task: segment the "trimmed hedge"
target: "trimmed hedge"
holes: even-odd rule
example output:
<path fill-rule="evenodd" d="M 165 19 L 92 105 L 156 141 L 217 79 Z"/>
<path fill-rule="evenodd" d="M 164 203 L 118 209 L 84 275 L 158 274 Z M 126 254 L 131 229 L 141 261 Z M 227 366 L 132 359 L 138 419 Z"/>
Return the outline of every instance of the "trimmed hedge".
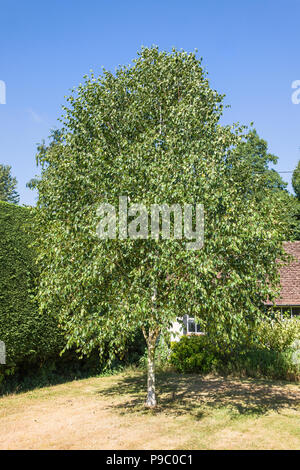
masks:
<path fill-rule="evenodd" d="M 0 392 L 4 393 L 24 390 L 100 373 L 106 367 L 105 358 L 100 362 L 98 351 L 94 350 L 89 357 L 79 358 L 75 350 L 66 351 L 61 357 L 60 353 L 65 345 L 64 337 L 53 315 L 40 314 L 35 298 L 35 289 L 39 281 L 38 267 L 35 262 L 35 253 L 31 245 L 34 235 L 32 224 L 35 209 L 20 206 L 0 201 L 0 340 L 5 342 L 6 350 L 6 365 L 0 365 Z M 116 359 L 113 367 L 118 368 L 131 363 L 137 363 L 145 348 L 145 342 L 142 334 L 137 334 L 134 339 L 128 342 L 127 349 L 122 360 Z"/>
<path fill-rule="evenodd" d="M 38 269 L 35 263 L 35 257 L 33 249 L 29 246 L 33 236 L 31 225 L 33 214 L 32 209 L 0 201 L 0 339 L 6 344 L 6 366 L 0 366 L 0 383 L 4 373 L 13 373 L 15 369 L 26 364 L 37 363 L 42 364 L 47 359 L 57 356 L 63 345 L 63 337 L 54 318 L 50 316 L 40 314 L 34 298 L 34 289 L 38 281 Z"/>

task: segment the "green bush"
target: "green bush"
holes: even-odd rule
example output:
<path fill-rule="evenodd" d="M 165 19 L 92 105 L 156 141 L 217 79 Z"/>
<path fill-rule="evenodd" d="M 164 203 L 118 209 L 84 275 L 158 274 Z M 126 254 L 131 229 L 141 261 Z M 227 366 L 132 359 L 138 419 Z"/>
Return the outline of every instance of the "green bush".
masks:
<path fill-rule="evenodd" d="M 19 363 L 15 369 L 13 374 L 6 376 L 0 387 L 0 393 L 3 394 L 21 392 L 45 386 L 54 385 L 68 381 L 84 378 L 101 373 L 104 368 L 100 363 L 97 351 L 93 351 L 91 357 L 79 359 L 74 351 L 68 351 L 61 357 L 57 354 L 54 358 L 49 358 L 44 362 L 37 361 L 29 363 L 25 361 L 23 363 Z"/>
<path fill-rule="evenodd" d="M 232 374 L 249 377 L 258 378 L 265 378 L 277 380 L 299 381 L 300 377 L 300 367 L 293 360 L 293 352 L 290 350 L 283 352 L 274 351 L 266 349 L 254 349 L 237 354 L 233 354 L 227 362 L 220 367 L 220 372 L 227 374 Z"/>
<path fill-rule="evenodd" d="M 254 346 L 271 351 L 283 352 L 288 350 L 295 341 L 300 339 L 300 319 L 296 318 L 288 319 L 282 319 L 277 316 L 276 318 L 270 321 L 263 321 L 258 325 L 253 333 L 254 339 Z"/>
<path fill-rule="evenodd" d="M 252 329 L 251 333 L 252 341 L 243 348 L 238 351 L 233 351 L 226 364 L 223 364 L 223 370 L 227 373 L 231 372 L 252 377 L 264 377 L 272 379 L 278 379 L 298 381 L 300 377 L 300 370 L 299 365 L 295 359 L 300 338 L 300 320 L 297 318 L 287 318 L 283 319 L 279 316 L 275 316 L 275 318 L 262 321 Z"/>
<path fill-rule="evenodd" d="M 202 373 L 217 372 L 226 375 L 230 374 L 250 377 L 261 378 L 296 381 L 300 380 L 299 342 L 295 339 L 299 326 L 299 320 L 294 320 L 288 324 L 284 322 L 281 329 L 276 324 L 275 331 L 279 328 L 278 337 L 273 337 L 273 330 L 269 330 L 270 326 L 267 323 L 258 327 L 259 334 L 263 335 L 262 331 L 268 331 L 267 335 L 261 337 L 257 335 L 255 341 L 243 349 L 240 346 L 228 352 L 230 348 L 226 348 L 224 352 L 205 335 L 197 336 L 183 336 L 179 342 L 172 343 L 170 362 L 178 372 L 187 373 L 185 372 Z M 287 332 L 290 332 L 290 341 L 287 337 Z M 260 337 L 261 343 L 257 342 Z"/>
<path fill-rule="evenodd" d="M 170 362 L 178 372 L 192 372 L 207 373 L 217 369 L 220 363 L 220 359 L 205 335 L 193 335 L 191 336 L 184 336 L 177 342 L 172 342 L 172 351 L 170 357 Z"/>

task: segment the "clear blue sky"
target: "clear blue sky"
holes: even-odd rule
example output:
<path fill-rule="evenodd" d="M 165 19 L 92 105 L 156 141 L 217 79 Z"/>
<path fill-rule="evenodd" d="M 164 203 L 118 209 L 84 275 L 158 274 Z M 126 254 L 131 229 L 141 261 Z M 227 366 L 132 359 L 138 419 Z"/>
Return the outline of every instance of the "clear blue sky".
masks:
<path fill-rule="evenodd" d="M 59 126 L 57 122 L 65 96 L 72 87 L 79 84 L 84 74 L 91 69 L 100 73 L 101 66 L 112 70 L 119 64 L 129 64 L 141 45 L 149 46 L 156 43 L 161 49 L 171 50 L 172 46 L 190 51 L 197 48 L 204 61 L 213 87 L 226 95 L 226 103 L 231 105 L 231 109 L 225 111 L 224 122 L 238 121 L 247 125 L 253 120 L 260 136 L 268 141 L 270 151 L 279 157 L 278 170 L 293 170 L 300 157 L 300 105 L 291 104 L 292 82 L 300 79 L 300 26 L 300 0 L 180 0 L 145 1 L 83 0 L 6 1 L 0 0 L 0 80 L 5 81 L 7 89 L 6 105 L 0 104 L 0 162 L 11 165 L 13 173 L 18 178 L 18 190 L 21 196 L 21 204 L 35 204 L 36 195 L 26 187 L 26 182 L 37 173 L 35 161 L 36 144 L 48 136 L 51 128 Z M 292 175 L 283 175 L 289 182 Z"/>

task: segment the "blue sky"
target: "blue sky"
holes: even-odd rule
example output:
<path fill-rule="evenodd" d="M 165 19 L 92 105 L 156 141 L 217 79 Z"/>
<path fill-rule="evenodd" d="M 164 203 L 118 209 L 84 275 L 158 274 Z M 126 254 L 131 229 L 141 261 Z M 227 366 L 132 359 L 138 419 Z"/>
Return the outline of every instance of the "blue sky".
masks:
<path fill-rule="evenodd" d="M 149 46 L 156 43 L 161 49 L 171 50 L 172 46 L 190 51 L 197 48 L 210 77 L 211 86 L 226 95 L 225 102 L 232 107 L 225 111 L 223 122 L 237 122 L 248 124 L 253 121 L 260 136 L 267 140 L 270 151 L 280 158 L 276 169 L 286 171 L 294 169 L 300 157 L 300 106 L 292 103 L 292 82 L 300 79 L 299 45 L 300 41 L 300 0 L 204 0 L 116 1 L 86 0 L 0 1 L 0 79 L 6 83 L 6 105 L 0 104 L 0 162 L 11 165 L 13 174 L 17 177 L 21 204 L 35 204 L 36 195 L 26 187 L 26 182 L 38 172 L 35 161 L 36 144 L 47 138 L 51 128 L 58 127 L 57 119 L 61 114 L 61 106 L 70 89 L 82 82 L 82 77 L 92 69 L 97 73 L 101 71 L 101 66 L 113 70 L 119 64 L 129 64 L 142 45 Z M 284 179 L 290 182 L 291 174 L 285 174 Z"/>

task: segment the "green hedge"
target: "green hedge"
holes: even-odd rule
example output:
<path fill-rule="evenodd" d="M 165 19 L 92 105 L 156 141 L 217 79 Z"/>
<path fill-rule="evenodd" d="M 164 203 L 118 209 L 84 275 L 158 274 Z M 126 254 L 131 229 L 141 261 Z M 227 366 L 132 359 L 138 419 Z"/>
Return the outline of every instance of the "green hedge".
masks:
<path fill-rule="evenodd" d="M 57 326 L 55 319 L 47 315 L 41 315 L 38 311 L 37 305 L 34 299 L 34 289 L 38 281 L 38 269 L 35 263 L 33 249 L 29 246 L 33 236 L 31 225 L 33 214 L 31 209 L 0 201 L 0 339 L 6 344 L 6 366 L 1 366 L 0 375 L 11 373 L 18 367 L 23 367 L 27 364 L 36 363 L 42 364 L 45 360 L 58 355 L 63 345 L 63 338 Z"/>
<path fill-rule="evenodd" d="M 79 358 L 74 350 L 67 351 L 60 357 L 60 352 L 64 347 L 65 343 L 63 335 L 58 327 L 54 316 L 40 314 L 34 295 L 35 289 L 39 281 L 38 267 L 35 262 L 35 253 L 31 245 L 34 235 L 32 227 L 32 222 L 34 215 L 34 209 L 23 207 L 0 201 L 0 340 L 6 344 L 6 365 L 0 365 L 0 393 L 19 391 L 72 379 L 96 374 L 102 371 L 105 366 L 105 359 L 100 363 L 98 351 L 93 351 L 90 357 Z M 113 365 L 117 368 L 130 363 L 137 363 L 145 348 L 145 341 L 141 334 L 137 334 L 135 338 L 129 342 L 123 358 Z"/>

